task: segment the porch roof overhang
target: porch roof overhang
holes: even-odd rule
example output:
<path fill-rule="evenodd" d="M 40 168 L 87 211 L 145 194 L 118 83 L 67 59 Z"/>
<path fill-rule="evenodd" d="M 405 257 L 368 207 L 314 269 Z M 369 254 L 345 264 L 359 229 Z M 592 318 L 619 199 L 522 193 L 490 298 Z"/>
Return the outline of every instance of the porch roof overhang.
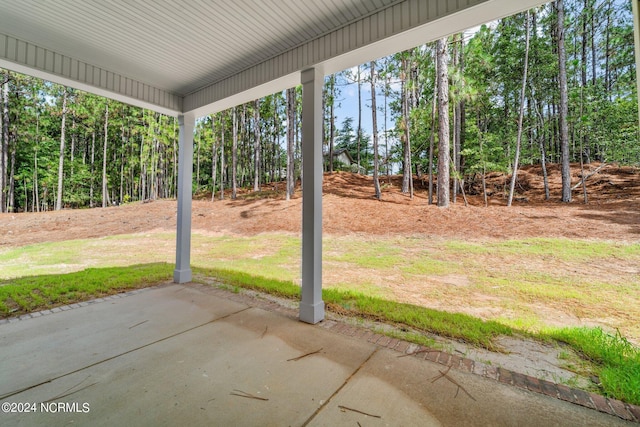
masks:
<path fill-rule="evenodd" d="M 421 44 L 544 3 L 540 0 L 211 0 L 71 0 L 59 1 L 35 0 L 0 0 L 0 67 L 23 73 L 174 116 L 188 113 L 200 116 L 224 109 L 300 84 L 300 71 L 313 67 L 327 74 Z"/>

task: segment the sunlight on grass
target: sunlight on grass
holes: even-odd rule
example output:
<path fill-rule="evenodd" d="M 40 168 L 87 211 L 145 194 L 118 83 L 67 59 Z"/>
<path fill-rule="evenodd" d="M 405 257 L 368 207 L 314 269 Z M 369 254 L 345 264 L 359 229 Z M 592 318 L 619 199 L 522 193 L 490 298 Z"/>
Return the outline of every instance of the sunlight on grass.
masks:
<path fill-rule="evenodd" d="M 402 262 L 402 250 L 391 242 L 374 242 L 368 241 L 364 242 L 360 239 L 356 239 L 340 237 L 326 239 L 324 244 L 325 260 L 329 262 L 341 262 L 349 264 L 353 264 L 359 267 L 374 269 L 387 269 L 395 266 Z"/>
<path fill-rule="evenodd" d="M 350 284 L 338 284 L 338 286 L 323 289 L 323 299 L 329 309 L 341 313 L 398 325 L 405 325 L 412 330 L 405 333 L 394 332 L 397 337 L 424 345 L 431 345 L 431 339 L 421 333 L 430 333 L 459 340 L 490 349 L 494 348 L 493 339 L 499 336 L 521 333 L 541 339 L 552 339 L 566 342 L 583 355 L 584 359 L 575 363 L 575 369 L 582 369 L 600 376 L 602 390 L 606 395 L 636 404 L 640 402 L 640 350 L 620 334 L 611 335 L 598 328 L 592 329 L 582 328 L 545 329 L 539 334 L 530 331 L 538 320 L 535 316 L 487 320 L 461 313 L 454 313 L 391 300 L 379 294 L 378 288 L 371 284 L 363 288 L 343 289 Z M 0 283 L 0 316 L 10 316 L 85 300 L 151 285 L 170 280 L 173 264 L 157 263 L 127 267 L 91 268 L 70 274 L 32 276 L 10 280 Z M 194 280 L 209 284 L 212 279 L 225 288 L 237 292 L 240 287 L 254 289 L 287 298 L 298 300 L 300 296 L 300 287 L 292 281 L 264 277 L 260 274 L 223 269 L 194 267 Z M 271 254 L 276 257 L 280 250 L 288 251 L 286 238 L 282 246 Z"/>
<path fill-rule="evenodd" d="M 351 235 L 347 236 L 325 236 L 323 244 L 323 284 L 324 288 L 359 292 L 366 295 L 458 312 L 479 313 L 486 319 L 499 320 L 520 329 L 537 331 L 549 324 L 545 316 L 531 312 L 536 305 L 550 305 L 574 319 L 587 319 L 598 324 L 599 318 L 608 331 L 617 328 L 635 342 L 640 342 L 640 326 L 633 320 L 640 318 L 640 277 L 636 266 L 640 263 L 640 245 L 563 239 L 527 239 L 520 241 L 461 242 L 411 236 L 378 237 Z M 47 243 L 0 250 L 0 280 L 18 276 L 73 272 L 94 267 L 114 267 L 155 262 L 174 263 L 175 234 L 153 232 L 91 239 Z M 264 233 L 253 236 L 205 235 L 194 233 L 192 237 L 192 263 L 193 267 L 222 269 L 300 283 L 300 237 L 282 233 Z"/>
<path fill-rule="evenodd" d="M 490 254 L 494 255 L 509 254 L 521 256 L 546 256 L 560 259 L 566 261 L 586 261 L 601 258 L 615 257 L 620 258 L 636 257 L 640 258 L 640 244 L 632 244 L 602 241 L 592 241 L 572 239 L 542 238 L 530 238 L 521 240 L 512 240 L 497 242 L 473 242 L 451 241 L 445 245 L 449 250 L 467 254 Z"/>
<path fill-rule="evenodd" d="M 148 264 L 124 267 L 92 268 L 72 273 L 62 274 L 37 275 L 11 279 L 0 282 L 0 317 L 14 316 L 29 312 L 107 295 L 157 284 L 172 279 L 173 266 L 165 263 Z"/>
<path fill-rule="evenodd" d="M 298 238 L 284 235 L 270 234 L 262 234 L 257 236 L 247 237 L 232 236 L 210 237 L 195 234 L 193 241 L 193 247 L 192 265 L 203 268 L 222 268 L 242 272 L 253 272 L 260 271 L 262 276 L 275 279 L 296 280 L 300 273 L 299 261 L 300 255 L 300 242 Z"/>
<path fill-rule="evenodd" d="M 0 280 L 27 275 L 62 273 L 67 273 L 94 266 L 105 267 L 125 266 L 137 263 L 152 262 L 168 262 L 174 257 L 173 253 L 175 246 L 162 249 L 165 238 L 153 236 L 153 238 L 137 236 L 139 240 L 118 239 L 111 237 L 107 238 L 75 240 L 45 243 L 16 248 L 11 248 L 0 252 Z M 154 251 L 139 247 L 143 245 L 153 247 Z"/>

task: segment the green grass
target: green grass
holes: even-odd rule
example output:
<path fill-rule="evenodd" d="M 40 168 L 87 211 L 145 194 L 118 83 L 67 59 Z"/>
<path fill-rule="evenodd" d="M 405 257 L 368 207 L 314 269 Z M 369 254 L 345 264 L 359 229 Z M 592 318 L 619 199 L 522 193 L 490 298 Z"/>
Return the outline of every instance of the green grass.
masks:
<path fill-rule="evenodd" d="M 236 287 L 235 286 L 262 291 L 270 294 L 292 299 L 299 299 L 301 290 L 299 286 L 291 282 L 258 276 L 242 272 L 227 269 L 205 268 L 194 267 L 193 270 L 194 275 L 199 275 L 213 278 L 222 284 L 229 286 Z"/>
<path fill-rule="evenodd" d="M 323 299 L 328 308 L 346 314 L 365 317 L 386 322 L 402 324 L 421 331 L 461 340 L 490 349 L 495 348 L 491 340 L 500 335 L 509 335 L 513 333 L 512 329 L 496 322 L 486 321 L 464 314 L 444 312 L 410 304 L 396 302 L 354 291 L 332 288 L 334 289 L 323 289 Z M 207 277 L 212 277 L 223 283 L 233 286 L 239 286 L 262 291 L 284 297 L 298 299 L 300 295 L 300 287 L 291 282 L 262 277 L 240 272 L 218 269 L 196 269 L 195 272 Z"/>
<path fill-rule="evenodd" d="M 329 309 L 344 314 L 364 317 L 384 322 L 405 325 L 414 330 L 433 333 L 438 335 L 460 340 L 494 350 L 493 339 L 501 335 L 511 335 L 519 333 L 543 340 L 550 338 L 568 344 L 585 358 L 585 364 L 599 376 L 603 392 L 608 396 L 634 404 L 640 404 L 640 350 L 619 334 L 613 336 L 598 328 L 566 328 L 549 330 L 536 334 L 526 333 L 493 321 L 484 321 L 468 315 L 439 311 L 409 304 L 400 303 L 366 295 L 358 292 L 338 289 L 323 289 L 323 299 Z M 231 285 L 263 291 L 285 297 L 298 299 L 300 295 L 300 288 L 291 282 L 263 278 L 258 276 L 230 271 L 210 269 L 199 269 L 198 273 L 214 278 Z M 427 346 L 433 345 L 433 341 L 424 335 L 413 332 L 396 332 L 388 332 L 389 335 Z"/>
<path fill-rule="evenodd" d="M 334 240 L 330 240 L 325 243 L 325 259 L 330 262 L 334 262 L 351 264 L 363 268 L 368 268 L 387 269 L 399 264 L 403 260 L 401 248 L 387 242 L 361 242 L 356 240 L 340 238 Z"/>
<path fill-rule="evenodd" d="M 162 263 L 156 263 L 123 267 L 99 268 L 91 268 L 77 272 L 64 274 L 31 276 L 7 280 L 0 283 L 0 317 L 14 316 L 29 312 L 51 308 L 57 306 L 109 295 L 134 289 L 141 288 L 172 279 L 173 265 Z"/>
<path fill-rule="evenodd" d="M 5 317 L 81 301 L 156 284 L 170 279 L 174 267 L 166 262 L 125 267 L 93 268 L 68 274 L 31 276 L 0 282 L 0 316 Z M 323 290 L 323 299 L 329 309 L 344 314 L 362 317 L 408 327 L 406 332 L 390 331 L 389 335 L 432 347 L 434 341 L 419 332 L 427 332 L 459 340 L 490 349 L 494 349 L 493 341 L 495 337 L 523 332 L 494 321 L 485 321 L 465 314 L 444 312 L 410 304 L 397 302 L 351 290 L 333 288 Z M 598 328 L 562 328 L 531 335 L 540 339 L 551 339 L 567 343 L 584 357 L 590 370 L 600 377 L 602 391 L 608 396 L 635 404 L 640 404 L 640 350 L 619 334 L 611 335 Z M 214 278 L 224 288 L 237 292 L 241 288 L 252 289 L 295 300 L 300 299 L 300 287 L 292 282 L 232 270 L 194 267 L 196 277 Z"/>
<path fill-rule="evenodd" d="M 504 241 L 464 242 L 412 237 L 324 236 L 324 299 L 330 309 L 343 313 L 408 326 L 407 340 L 423 343 L 420 332 L 430 332 L 490 348 L 495 337 L 501 334 L 523 333 L 540 338 L 548 337 L 547 309 L 583 319 L 603 320 L 603 324 L 621 331 L 636 340 L 640 338 L 640 279 L 636 267 L 640 260 L 640 244 L 562 239 L 532 239 Z M 128 235 L 40 244 L 0 250 L 0 316 L 15 315 L 149 285 L 170 278 L 176 238 L 172 233 L 141 233 Z M 299 300 L 300 238 L 272 232 L 249 237 L 192 235 L 192 261 L 195 273 L 216 277 L 221 285 L 235 292 L 247 287 Z M 584 356 L 586 365 L 599 376 L 605 394 L 629 401 L 639 401 L 634 391 L 640 390 L 639 358 L 623 352 L 620 343 L 630 343 L 618 335 L 618 341 L 603 339 L 605 349 L 624 356 L 614 363 L 607 359 L 599 359 L 586 350 L 584 342 L 598 340 L 592 337 L 570 343 Z M 449 313 L 464 310 L 483 314 L 491 320 L 484 321 L 468 315 Z M 434 304 L 450 312 L 427 309 Z M 577 369 L 583 369 L 582 363 L 576 363 Z"/>
<path fill-rule="evenodd" d="M 548 336 L 554 339 L 568 344 L 579 352 L 590 364 L 594 372 L 600 379 L 602 391 L 608 396 L 634 404 L 640 405 L 640 349 L 634 346 L 618 332 L 614 335 L 606 333 L 600 328 L 564 328 L 546 332 Z"/>
<path fill-rule="evenodd" d="M 614 256 L 620 258 L 640 256 L 640 244 L 628 244 L 603 241 L 590 241 L 573 239 L 551 238 L 530 238 L 521 240 L 510 240 L 490 243 L 484 242 L 479 243 L 456 241 L 448 242 L 445 246 L 450 250 L 466 254 L 488 254 L 497 255 L 538 256 L 554 257 L 566 261 L 586 261 L 598 258 L 603 258 Z"/>

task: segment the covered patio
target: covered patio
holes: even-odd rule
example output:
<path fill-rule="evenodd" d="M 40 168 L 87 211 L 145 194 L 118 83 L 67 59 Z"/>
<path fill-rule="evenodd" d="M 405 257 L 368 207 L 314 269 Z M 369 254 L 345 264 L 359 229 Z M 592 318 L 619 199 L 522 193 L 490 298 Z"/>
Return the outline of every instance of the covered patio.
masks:
<path fill-rule="evenodd" d="M 40 0 L 0 0 L 0 67 L 23 73 L 177 117 L 179 121 L 179 167 L 175 283 L 190 282 L 191 211 L 194 125 L 195 119 L 302 83 L 303 89 L 302 153 L 303 158 L 302 289 L 299 318 L 304 322 L 317 323 L 325 318 L 322 294 L 322 90 L 325 75 L 537 6 L 542 0 L 342 0 L 214 1 L 124 1 L 92 2 L 80 1 L 52 2 Z M 633 0 L 635 22 L 638 23 L 638 0 Z"/>
<path fill-rule="evenodd" d="M 17 405 L 4 407 L 0 419 L 3 426 L 37 425 L 56 426 L 80 425 L 221 426 L 496 426 L 517 425 L 584 426 L 631 426 L 640 409 L 609 399 L 475 361 L 377 334 L 371 330 L 331 320 L 312 326 L 295 321 L 296 312 L 275 303 L 205 285 L 167 284 L 66 306 L 0 322 L 0 402 Z M 30 405 L 18 411 L 18 403 Z"/>

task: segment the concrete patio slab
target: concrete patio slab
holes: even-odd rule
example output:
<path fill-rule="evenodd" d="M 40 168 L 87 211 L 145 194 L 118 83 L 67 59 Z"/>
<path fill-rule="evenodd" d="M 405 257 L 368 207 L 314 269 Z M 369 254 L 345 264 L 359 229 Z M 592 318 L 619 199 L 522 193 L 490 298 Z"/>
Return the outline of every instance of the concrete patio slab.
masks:
<path fill-rule="evenodd" d="M 432 362 L 411 357 L 400 357 L 397 353 L 389 351 L 378 351 L 316 417 L 309 426 L 363 425 L 372 426 L 507 426 L 600 426 L 625 425 L 622 420 L 552 398 L 488 380 L 480 376 L 454 369 L 449 370 L 441 365 Z"/>
<path fill-rule="evenodd" d="M 0 413 L 0 426 L 116 425 L 272 426 L 401 425 L 526 425 L 601 426 L 634 425 L 619 418 L 454 369 L 438 379 L 446 367 L 414 357 L 400 357 L 400 353 L 354 337 L 345 336 L 318 326 L 307 325 L 274 311 L 264 309 L 233 294 L 198 285 L 166 285 L 127 296 L 0 325 L 0 401 L 17 408 L 19 404 L 30 403 L 31 413 Z"/>
<path fill-rule="evenodd" d="M 100 303 L 91 304 L 35 319 L 13 323 L 0 328 L 0 396 L 48 381 L 82 368 L 114 357 L 246 308 L 248 306 L 239 303 L 217 298 L 188 287 L 169 286 L 145 291 L 127 297 L 110 299 Z"/>

